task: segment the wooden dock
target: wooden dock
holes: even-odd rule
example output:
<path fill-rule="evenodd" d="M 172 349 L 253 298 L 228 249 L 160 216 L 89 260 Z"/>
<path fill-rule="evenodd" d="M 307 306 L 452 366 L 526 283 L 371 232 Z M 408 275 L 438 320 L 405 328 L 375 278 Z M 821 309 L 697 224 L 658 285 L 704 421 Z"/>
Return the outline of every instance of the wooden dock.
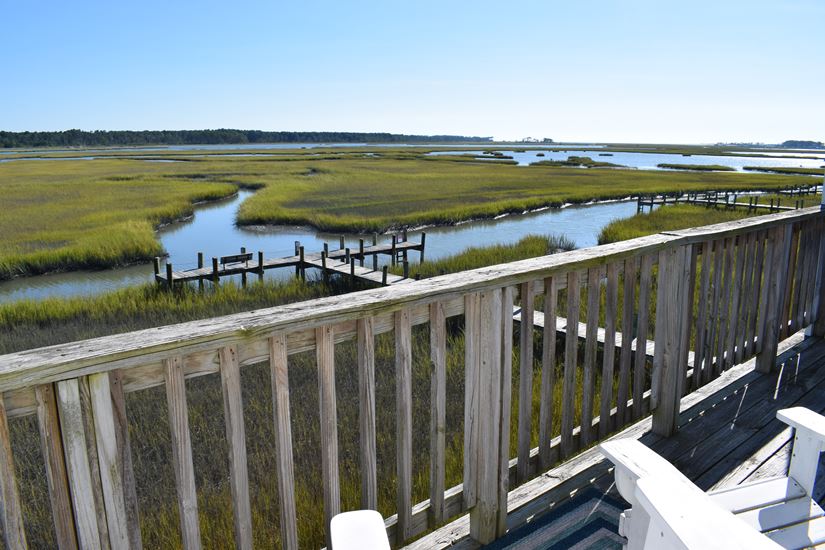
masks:
<path fill-rule="evenodd" d="M 304 279 L 307 269 L 320 269 L 325 279 L 334 274 L 346 276 L 359 280 L 384 286 L 397 284 L 408 279 L 408 256 L 411 251 L 419 252 L 419 261 L 423 263 L 426 237 L 422 232 L 420 242 L 408 241 L 406 232 L 400 236 L 392 235 L 390 243 L 378 243 L 377 235 L 373 239 L 373 244 L 368 246 L 360 238 L 358 248 L 352 249 L 345 246 L 344 236 L 340 240 L 340 248 L 331 251 L 326 243 L 322 252 L 306 253 L 299 241 L 295 242 L 295 254 L 291 256 L 266 259 L 261 251 L 254 255 L 242 248 L 239 254 L 212 258 L 210 266 L 204 266 L 204 253 L 198 253 L 198 267 L 184 270 L 175 270 L 171 262 L 166 263 L 165 272 L 161 269 L 159 257 L 154 259 L 154 276 L 157 283 L 171 287 L 175 284 L 198 282 L 202 288 L 205 280 L 217 284 L 223 277 L 240 275 L 242 284 L 246 285 L 248 276 L 253 275 L 263 279 L 265 271 L 280 268 L 294 268 L 296 277 Z M 388 273 L 387 265 L 379 266 L 379 256 L 389 256 L 391 265 L 404 265 L 404 276 Z M 364 266 L 369 258 L 372 268 Z"/>
<path fill-rule="evenodd" d="M 747 198 L 747 202 L 740 202 L 740 193 L 734 192 L 715 192 L 717 191 L 688 193 L 667 194 L 637 197 L 637 213 L 644 212 L 646 206 L 650 212 L 656 206 L 661 206 L 669 204 L 691 204 L 717 208 L 736 209 L 744 208 L 751 212 L 760 211 L 767 213 L 774 213 L 799 209 L 804 207 L 804 200 L 795 197 L 816 194 L 819 190 L 820 186 L 816 184 L 806 186 L 790 187 L 778 189 L 773 193 L 792 197 L 784 203 L 781 198 L 773 199 L 760 203 L 760 195 L 745 195 L 741 198 Z"/>

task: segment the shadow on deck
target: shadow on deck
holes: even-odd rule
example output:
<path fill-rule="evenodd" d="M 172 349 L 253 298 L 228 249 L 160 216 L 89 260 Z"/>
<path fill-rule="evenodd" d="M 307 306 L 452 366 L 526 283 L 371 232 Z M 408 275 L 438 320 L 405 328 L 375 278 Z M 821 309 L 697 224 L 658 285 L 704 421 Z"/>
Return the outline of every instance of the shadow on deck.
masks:
<path fill-rule="evenodd" d="M 667 459 L 704 491 L 787 474 L 792 436 L 791 429 L 776 419 L 777 410 L 793 406 L 804 406 L 822 414 L 825 409 L 825 339 L 804 338 L 800 331 L 781 345 L 776 367 L 770 375 L 755 373 L 753 360 L 734 367 L 718 379 L 682 399 L 678 433 L 665 439 L 651 432 L 651 417 L 647 418 L 616 434 L 614 438 L 637 438 Z M 508 494 L 508 533 L 488 548 L 620 548 L 623 540 L 617 533 L 619 514 L 628 506 L 615 490 L 612 465 L 594 446 Z M 479 548 L 469 537 L 469 518 L 465 516 L 413 543 L 409 548 Z M 821 504 L 825 498 L 825 468 L 820 467 L 813 497 Z"/>

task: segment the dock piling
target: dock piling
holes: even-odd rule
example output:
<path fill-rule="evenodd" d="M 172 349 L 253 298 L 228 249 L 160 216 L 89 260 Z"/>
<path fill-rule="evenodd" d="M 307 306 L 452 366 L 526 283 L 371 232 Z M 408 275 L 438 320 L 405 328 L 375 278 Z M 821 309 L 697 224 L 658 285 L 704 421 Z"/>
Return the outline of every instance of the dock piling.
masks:
<path fill-rule="evenodd" d="M 388 268 L 385 264 L 383 267 L 382 265 L 382 286 L 386 286 L 387 284 L 387 274 Z"/>
<path fill-rule="evenodd" d="M 173 271 L 171 262 L 167 262 L 166 264 L 166 268 L 167 284 L 169 289 L 172 290 L 173 288 Z"/>
<path fill-rule="evenodd" d="M 219 280 L 218 263 L 218 258 L 213 256 L 212 261 L 212 272 L 213 270 L 212 277 L 213 283 L 217 285 Z"/>
<path fill-rule="evenodd" d="M 154 273 L 156 277 L 160 274 L 160 257 L 155 257 L 153 261 Z"/>
<path fill-rule="evenodd" d="M 262 251 L 258 251 L 258 271 L 259 281 L 263 281 L 264 277 L 264 266 L 263 268 L 264 260 L 263 253 Z"/>
<path fill-rule="evenodd" d="M 301 281 L 306 281 L 305 270 L 305 256 L 304 247 L 300 245 L 299 250 L 299 265 L 297 269 L 299 269 Z"/>
<path fill-rule="evenodd" d="M 364 265 L 364 239 L 360 237 L 359 242 L 359 264 L 362 268 Z"/>
<path fill-rule="evenodd" d="M 420 249 L 419 264 L 423 264 L 424 258 L 425 247 L 426 233 L 422 232 L 421 235 Z"/>

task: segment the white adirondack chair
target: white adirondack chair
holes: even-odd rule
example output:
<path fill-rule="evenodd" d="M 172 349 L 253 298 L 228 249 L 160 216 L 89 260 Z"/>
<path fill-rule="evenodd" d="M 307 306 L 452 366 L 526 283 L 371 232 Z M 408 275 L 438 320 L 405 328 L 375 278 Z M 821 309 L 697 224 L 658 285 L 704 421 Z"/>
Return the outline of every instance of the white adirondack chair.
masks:
<path fill-rule="evenodd" d="M 386 531 L 383 518 L 379 512 L 372 510 L 358 510 L 338 514 L 333 517 L 330 524 L 330 538 L 332 550 L 391 550 Z"/>
<path fill-rule="evenodd" d="M 825 417 L 801 407 L 779 410 L 776 417 L 796 430 L 788 475 L 706 493 L 702 491 L 666 460 L 635 439 L 624 439 L 608 441 L 600 445 L 600 449 L 615 465 L 615 479 L 620 495 L 632 505 L 620 518 L 619 532 L 628 539 L 626 549 L 743 549 L 804 548 L 825 543 L 825 511 L 811 498 L 820 454 L 825 448 Z"/>

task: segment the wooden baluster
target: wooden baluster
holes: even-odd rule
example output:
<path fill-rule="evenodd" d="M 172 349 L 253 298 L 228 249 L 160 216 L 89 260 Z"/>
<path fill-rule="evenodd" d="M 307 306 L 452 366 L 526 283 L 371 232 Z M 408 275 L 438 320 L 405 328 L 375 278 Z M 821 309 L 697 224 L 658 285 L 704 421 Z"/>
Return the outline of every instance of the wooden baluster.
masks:
<path fill-rule="evenodd" d="M 337 428 L 337 409 L 335 387 L 334 347 L 333 330 L 331 326 L 327 325 L 315 329 L 316 349 L 316 358 L 318 371 L 321 437 L 321 452 L 323 492 L 326 541 L 327 547 L 331 547 L 329 536 L 330 520 L 340 512 L 340 495 Z"/>
<path fill-rule="evenodd" d="M 478 348 L 480 341 L 478 312 L 479 304 L 479 296 L 476 292 L 464 296 L 465 324 L 465 396 L 464 419 L 463 492 L 464 505 L 465 509 L 472 508 L 476 502 L 476 462 L 473 456 L 473 449 L 478 448 L 478 420 L 475 413 L 479 399 L 478 390 Z"/>
<path fill-rule="evenodd" d="M 199 549 L 201 545 L 198 515 L 198 507 L 188 417 L 188 413 L 182 357 L 175 357 L 164 361 L 164 365 L 169 422 L 171 435 L 173 468 L 175 473 L 183 547 L 187 550 Z"/>
<path fill-rule="evenodd" d="M 726 356 L 728 359 L 728 365 L 732 366 L 736 364 L 735 355 L 736 351 L 741 350 L 742 344 L 738 337 L 740 329 L 739 325 L 740 315 L 740 298 L 743 288 L 744 262 L 744 255 L 746 247 L 745 239 L 745 235 L 740 235 L 737 239 L 733 239 L 736 244 L 735 249 L 735 266 L 733 272 L 733 280 L 731 286 L 732 296 L 729 325 L 726 344 Z"/>
<path fill-rule="evenodd" d="M 636 344 L 633 383 L 633 417 L 637 419 L 643 415 L 642 403 L 645 381 L 645 367 L 647 360 L 647 342 L 649 307 L 649 301 L 653 255 L 644 255 L 641 260 L 640 279 Z"/>
<path fill-rule="evenodd" d="M 430 442 L 430 526 L 436 526 L 445 520 L 444 507 L 445 475 L 446 391 L 446 323 L 443 303 L 435 302 L 429 305 L 430 323 L 430 345 L 431 389 L 430 393 L 431 407 Z"/>
<path fill-rule="evenodd" d="M 359 387 L 359 418 L 360 432 L 359 436 L 362 484 L 361 505 L 364 509 L 377 509 L 377 479 L 375 409 L 375 379 L 373 317 L 357 319 L 356 326 Z"/>
<path fill-rule="evenodd" d="M 140 530 L 139 509 L 136 491 L 136 481 L 133 466 L 128 422 L 126 412 L 125 396 L 122 379 L 123 375 L 122 370 L 114 370 L 109 373 L 110 391 L 114 417 L 116 438 L 119 451 L 120 468 L 123 480 L 123 489 L 126 511 L 127 527 L 130 547 L 136 549 L 142 548 L 142 538 Z"/>
<path fill-rule="evenodd" d="M 396 453 L 396 470 L 398 482 L 397 503 L 398 524 L 396 532 L 398 545 L 402 545 L 411 535 L 412 505 L 411 497 L 412 489 L 412 406 L 411 363 L 411 322 L 409 309 L 404 309 L 394 314 L 395 349 L 396 383 L 396 423 L 397 428 Z"/>
<path fill-rule="evenodd" d="M 822 235 L 823 229 L 820 219 L 814 225 L 812 230 L 813 236 L 811 250 L 811 260 L 808 275 L 806 278 L 808 282 L 805 302 L 806 306 L 803 324 L 807 326 L 814 322 L 814 310 L 818 263 L 825 260 L 825 259 L 820 260 L 823 256 L 821 251 L 824 243 Z"/>
<path fill-rule="evenodd" d="M 577 271 L 572 271 L 567 274 L 567 322 L 565 342 L 565 361 L 562 394 L 561 443 L 561 454 L 563 459 L 573 453 L 573 410 L 576 372 L 578 365 L 577 355 L 578 349 L 578 326 L 580 302 L 579 285 L 579 275 Z"/>
<path fill-rule="evenodd" d="M 498 516 L 496 536 L 501 538 L 507 531 L 507 502 L 509 490 L 509 471 L 511 420 L 513 333 L 513 311 L 514 291 L 513 287 L 506 287 L 502 290 L 501 309 L 501 371 L 500 390 L 501 396 L 499 434 L 498 502 L 497 509 Z"/>
<path fill-rule="evenodd" d="M 553 430 L 554 394 L 556 362 L 557 316 L 557 282 L 555 277 L 547 277 L 544 282 L 544 317 L 541 384 L 540 392 L 539 435 L 539 463 L 542 470 L 548 469 L 552 463 L 551 448 Z M 505 346 L 508 340 L 505 331 Z M 502 415 L 508 412 L 503 410 Z"/>
<path fill-rule="evenodd" d="M 85 440 L 86 444 L 92 483 L 91 488 L 95 503 L 98 530 L 102 548 L 106 549 L 110 547 L 108 526 L 100 467 L 94 422 L 91 391 L 88 377 L 79 377 L 78 382 L 82 415 L 84 423 Z"/>
<path fill-rule="evenodd" d="M 582 393 L 582 398 L 580 444 L 582 448 L 588 446 L 591 440 L 596 363 L 598 342 L 597 337 L 599 318 L 600 292 L 600 271 L 598 267 L 588 269 L 587 304 L 587 315 L 585 348 Z"/>
<path fill-rule="evenodd" d="M 782 302 L 779 319 L 780 325 L 779 341 L 785 339 L 788 335 L 791 327 L 789 323 L 792 319 L 793 295 L 798 287 L 799 278 L 801 275 L 798 264 L 801 230 L 800 224 L 793 224 L 793 234 L 790 247 L 790 256 L 788 266 L 788 272 L 785 284 L 781 294 Z"/>
<path fill-rule="evenodd" d="M 230 484 L 233 503 L 235 542 L 238 549 L 252 548 L 252 531 L 245 430 L 242 401 L 239 363 L 235 346 L 227 346 L 219 349 L 220 370 L 224 409 L 226 436 L 229 448 Z"/>
<path fill-rule="evenodd" d="M 3 524 L 3 535 L 6 548 L 15 550 L 28 548 L 22 516 L 22 511 L 13 460 L 4 396 L 0 392 L 0 498 L 0 514 Z"/>
<path fill-rule="evenodd" d="M 731 357 L 725 355 L 727 339 L 727 335 L 730 329 L 730 311 L 732 280 L 733 275 L 734 249 L 734 238 L 726 238 L 724 246 L 724 266 L 722 276 L 722 285 L 720 301 L 718 324 L 717 361 L 717 366 L 720 372 L 724 371 L 730 364 Z"/>
<path fill-rule="evenodd" d="M 744 277 L 740 300 L 740 311 L 737 335 L 737 343 L 736 363 L 739 364 L 747 359 L 752 347 L 752 342 L 748 341 L 747 336 L 750 316 L 753 309 L 752 305 L 749 301 L 752 291 L 756 251 L 756 232 L 749 232 L 746 237 L 746 247 L 744 263 Z"/>
<path fill-rule="evenodd" d="M 95 438 L 100 469 L 101 484 L 110 542 L 113 548 L 127 548 L 129 543 L 126 508 L 121 467 L 122 461 L 120 457 L 121 451 L 118 447 L 109 376 L 108 372 L 89 375 L 88 381 L 91 395 L 91 402 L 94 420 Z"/>
<path fill-rule="evenodd" d="M 706 327 L 708 312 L 708 307 L 710 300 L 710 274 L 712 267 L 712 241 L 705 241 L 702 245 L 702 253 L 698 309 L 696 323 L 696 333 L 695 344 L 694 365 L 692 385 L 692 389 L 698 389 L 702 384 L 703 363 L 706 359 L 704 352 L 705 350 L 705 342 L 707 335 Z M 708 363 L 704 368 L 710 368 Z"/>
<path fill-rule="evenodd" d="M 533 282 L 527 282 L 520 286 L 521 313 L 520 334 L 519 389 L 518 422 L 518 438 L 517 447 L 518 451 L 517 474 L 516 478 L 518 484 L 524 483 L 529 477 L 529 458 L 531 446 L 532 423 L 533 365 L 533 329 L 534 303 Z"/>
<path fill-rule="evenodd" d="M 800 250 L 802 254 L 802 266 L 800 270 L 800 276 L 799 285 L 794 304 L 794 309 L 793 320 L 795 330 L 799 330 L 805 326 L 806 300 L 807 300 L 809 284 L 813 279 L 815 275 L 811 274 L 811 265 L 813 262 L 812 258 L 817 254 L 813 248 L 815 237 L 810 229 L 810 225 L 806 224 L 803 228 L 803 244 Z"/>
<path fill-rule="evenodd" d="M 66 465 L 74 513 L 75 526 L 80 547 L 93 549 L 102 547 L 97 521 L 96 506 L 92 488 L 92 474 L 90 469 L 78 379 L 69 379 L 57 383 L 57 399 Z M 6 423 L 0 421 L 0 426 Z"/>
<path fill-rule="evenodd" d="M 748 328 L 749 332 L 749 342 L 755 342 L 752 347 L 751 357 L 759 352 L 762 346 L 761 336 L 763 328 L 764 314 L 762 313 L 766 307 L 767 295 L 764 289 L 766 288 L 764 279 L 766 279 L 765 258 L 768 238 L 768 234 L 766 230 L 760 230 L 757 236 L 756 261 L 754 269 L 754 284 L 751 297 L 754 309 Z"/>
<path fill-rule="evenodd" d="M 603 439 L 613 429 L 610 412 L 611 412 L 614 375 L 616 323 L 618 300 L 618 281 L 619 265 L 616 261 L 607 265 L 607 276 L 605 302 L 605 334 L 603 350 L 603 360 L 601 385 L 599 433 L 599 439 Z"/>
<path fill-rule="evenodd" d="M 273 411 L 275 430 L 275 439 L 280 511 L 280 527 L 282 547 L 287 550 L 298 550 L 297 521 L 291 428 L 287 346 L 286 335 L 278 332 L 269 339 L 270 368 L 273 402 Z"/>
<path fill-rule="evenodd" d="M 687 371 L 690 348 L 690 339 L 694 322 L 694 307 L 698 259 L 699 244 L 694 244 L 686 247 L 682 273 L 682 301 L 679 311 L 681 315 L 679 332 L 680 336 L 679 349 L 680 353 L 678 366 L 679 370 L 677 381 L 677 418 L 678 416 L 678 400 L 689 392 L 689 386 L 687 379 Z"/>
<path fill-rule="evenodd" d="M 633 351 L 632 350 L 635 291 L 637 268 L 637 258 L 629 258 L 624 261 L 623 278 L 622 341 L 619 369 L 619 379 L 617 395 L 617 427 L 623 426 L 627 420 L 627 407 L 629 395 Z"/>
<path fill-rule="evenodd" d="M 711 283 L 712 299 L 709 309 L 708 324 L 706 332 L 709 336 L 705 343 L 704 357 L 707 366 L 703 376 L 704 383 L 710 382 L 721 370 L 721 363 L 720 358 L 716 356 L 716 343 L 719 324 L 721 296 L 724 256 L 724 240 L 720 239 L 714 242 L 713 261 L 713 275 Z"/>

